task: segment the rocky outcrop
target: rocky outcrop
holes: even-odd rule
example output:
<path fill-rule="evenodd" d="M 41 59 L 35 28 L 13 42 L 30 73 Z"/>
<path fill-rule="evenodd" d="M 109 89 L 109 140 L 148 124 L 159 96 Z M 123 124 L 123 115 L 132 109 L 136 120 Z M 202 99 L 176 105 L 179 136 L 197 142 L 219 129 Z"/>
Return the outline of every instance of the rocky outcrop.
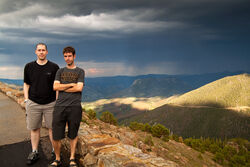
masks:
<path fill-rule="evenodd" d="M 180 166 L 172 161 L 166 160 L 162 158 L 157 156 L 153 153 L 149 153 L 131 145 L 135 140 L 136 136 L 135 132 L 133 132 L 125 127 L 118 127 L 104 123 L 98 120 L 89 120 L 84 112 L 83 114 L 83 118 L 85 121 L 81 123 L 79 131 L 79 140 L 77 148 L 77 154 L 81 154 L 80 162 L 82 166 L 89 167 L 152 167 L 175 167 Z M 66 138 L 63 142 L 64 148 L 70 151 L 69 142 Z"/>

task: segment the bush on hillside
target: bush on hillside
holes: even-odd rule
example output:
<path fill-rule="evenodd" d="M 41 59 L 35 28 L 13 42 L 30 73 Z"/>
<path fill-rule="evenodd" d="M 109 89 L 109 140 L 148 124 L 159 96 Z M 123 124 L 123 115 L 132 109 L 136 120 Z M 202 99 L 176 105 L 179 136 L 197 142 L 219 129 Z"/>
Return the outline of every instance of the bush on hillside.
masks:
<path fill-rule="evenodd" d="M 182 143 L 184 142 L 183 138 L 181 137 L 183 136 L 179 136 L 179 142 Z"/>
<path fill-rule="evenodd" d="M 166 141 L 164 142 L 168 142 L 170 138 L 171 137 L 167 135 L 163 135 L 161 138 L 161 140 Z"/>
<path fill-rule="evenodd" d="M 147 123 L 145 124 L 144 125 L 143 131 L 150 133 L 153 131 L 151 129 L 153 128 Z"/>
<path fill-rule="evenodd" d="M 164 137 L 169 136 L 170 132 L 169 129 L 168 129 L 164 126 L 160 124 L 155 124 L 157 125 L 152 126 L 151 131 L 152 131 L 152 135 L 159 138 L 166 136 Z"/>
<path fill-rule="evenodd" d="M 229 158 L 230 160 L 232 156 L 233 158 L 233 154 L 234 156 L 237 152 L 236 149 L 231 146 L 227 145 L 222 149 L 222 153 L 224 154 L 225 159 L 229 160 Z"/>
<path fill-rule="evenodd" d="M 214 158 L 213 158 L 216 162 L 221 164 L 223 165 L 230 166 L 235 167 L 233 166 L 241 167 L 250 165 L 250 150 L 249 146 L 250 144 L 248 140 L 242 139 L 234 139 L 222 141 L 221 139 L 208 139 L 210 138 L 204 139 L 202 138 L 198 139 L 188 138 L 184 140 L 185 144 L 201 152 L 208 151 L 214 154 Z"/>
<path fill-rule="evenodd" d="M 100 117 L 100 120 L 106 123 L 113 124 L 113 125 L 117 125 L 117 121 L 113 114 L 108 111 L 104 112 L 103 112 Z"/>
<path fill-rule="evenodd" d="M 224 155 L 220 152 L 216 152 L 215 157 L 213 159 L 214 161 L 220 164 L 223 164 L 224 162 Z"/>
<path fill-rule="evenodd" d="M 220 150 L 221 150 L 221 149 L 218 144 L 214 143 L 215 144 L 211 144 L 209 148 L 210 149 L 208 150 L 214 154 Z"/>
<path fill-rule="evenodd" d="M 139 130 L 143 130 L 144 128 L 144 124 L 143 123 L 139 123 L 135 121 L 134 122 L 130 122 L 129 128 L 133 130 L 134 131 Z"/>
<path fill-rule="evenodd" d="M 239 155 L 235 155 L 231 158 L 230 165 L 231 166 L 242 166 L 242 167 L 246 165 L 246 161 L 245 156 Z"/>
<path fill-rule="evenodd" d="M 88 114 L 89 119 L 96 119 L 96 112 L 93 110 L 91 109 L 87 111 L 87 116 Z"/>
<path fill-rule="evenodd" d="M 179 136 L 175 134 L 171 135 L 170 138 L 171 140 L 175 140 L 177 142 L 183 143 L 184 141 L 182 137 L 183 136 Z"/>
<path fill-rule="evenodd" d="M 129 127 L 134 131 L 139 130 L 144 131 L 150 133 L 155 137 L 161 138 L 162 140 L 167 142 L 168 140 L 169 142 L 169 136 L 170 132 L 169 129 L 168 129 L 164 126 L 160 124 L 157 124 L 152 127 L 147 123 L 145 124 L 136 122 L 135 120 L 134 122 L 130 122 Z"/>
<path fill-rule="evenodd" d="M 179 142 L 179 136 L 174 134 L 171 136 L 171 139 L 176 140 L 174 141 Z"/>

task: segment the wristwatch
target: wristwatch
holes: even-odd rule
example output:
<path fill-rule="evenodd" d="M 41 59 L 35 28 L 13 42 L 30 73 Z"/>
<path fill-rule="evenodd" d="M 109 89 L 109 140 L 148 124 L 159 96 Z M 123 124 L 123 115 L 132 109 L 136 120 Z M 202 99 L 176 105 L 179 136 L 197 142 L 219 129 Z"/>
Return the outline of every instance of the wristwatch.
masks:
<path fill-rule="evenodd" d="M 29 100 L 27 99 L 25 99 L 24 102 L 25 103 Z"/>

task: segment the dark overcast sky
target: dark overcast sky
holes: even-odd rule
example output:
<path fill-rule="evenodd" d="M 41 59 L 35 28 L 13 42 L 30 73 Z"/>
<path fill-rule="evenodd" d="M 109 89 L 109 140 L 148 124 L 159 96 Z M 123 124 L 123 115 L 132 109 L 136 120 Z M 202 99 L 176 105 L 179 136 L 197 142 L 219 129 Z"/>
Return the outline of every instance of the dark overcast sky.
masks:
<path fill-rule="evenodd" d="M 242 70 L 250 72 L 250 0 L 244 0 L 155 0 L 70 0 L 0 0 L 0 78 L 23 78 L 23 68 L 26 63 L 36 59 L 34 52 L 36 42 L 43 42 L 47 44 L 49 52 L 48 59 L 58 63 L 62 68 L 65 64 L 62 55 L 62 49 L 70 44 L 76 48 L 77 58 L 77 65 L 85 69 L 87 77 L 120 75 L 159 74 L 192 74 Z"/>

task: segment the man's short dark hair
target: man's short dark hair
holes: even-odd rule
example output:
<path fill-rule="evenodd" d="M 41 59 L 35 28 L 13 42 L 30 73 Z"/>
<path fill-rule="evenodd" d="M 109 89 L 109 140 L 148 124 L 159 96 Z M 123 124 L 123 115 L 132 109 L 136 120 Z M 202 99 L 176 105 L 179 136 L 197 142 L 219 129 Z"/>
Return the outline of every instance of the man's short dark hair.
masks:
<path fill-rule="evenodd" d="M 36 44 L 36 50 L 38 45 L 42 45 L 45 46 L 45 47 L 47 51 L 47 45 L 44 43 L 40 43 Z"/>
<path fill-rule="evenodd" d="M 71 54 L 75 55 L 75 49 L 73 47 L 69 46 L 65 47 L 63 50 L 63 54 L 66 53 L 73 53 Z"/>

